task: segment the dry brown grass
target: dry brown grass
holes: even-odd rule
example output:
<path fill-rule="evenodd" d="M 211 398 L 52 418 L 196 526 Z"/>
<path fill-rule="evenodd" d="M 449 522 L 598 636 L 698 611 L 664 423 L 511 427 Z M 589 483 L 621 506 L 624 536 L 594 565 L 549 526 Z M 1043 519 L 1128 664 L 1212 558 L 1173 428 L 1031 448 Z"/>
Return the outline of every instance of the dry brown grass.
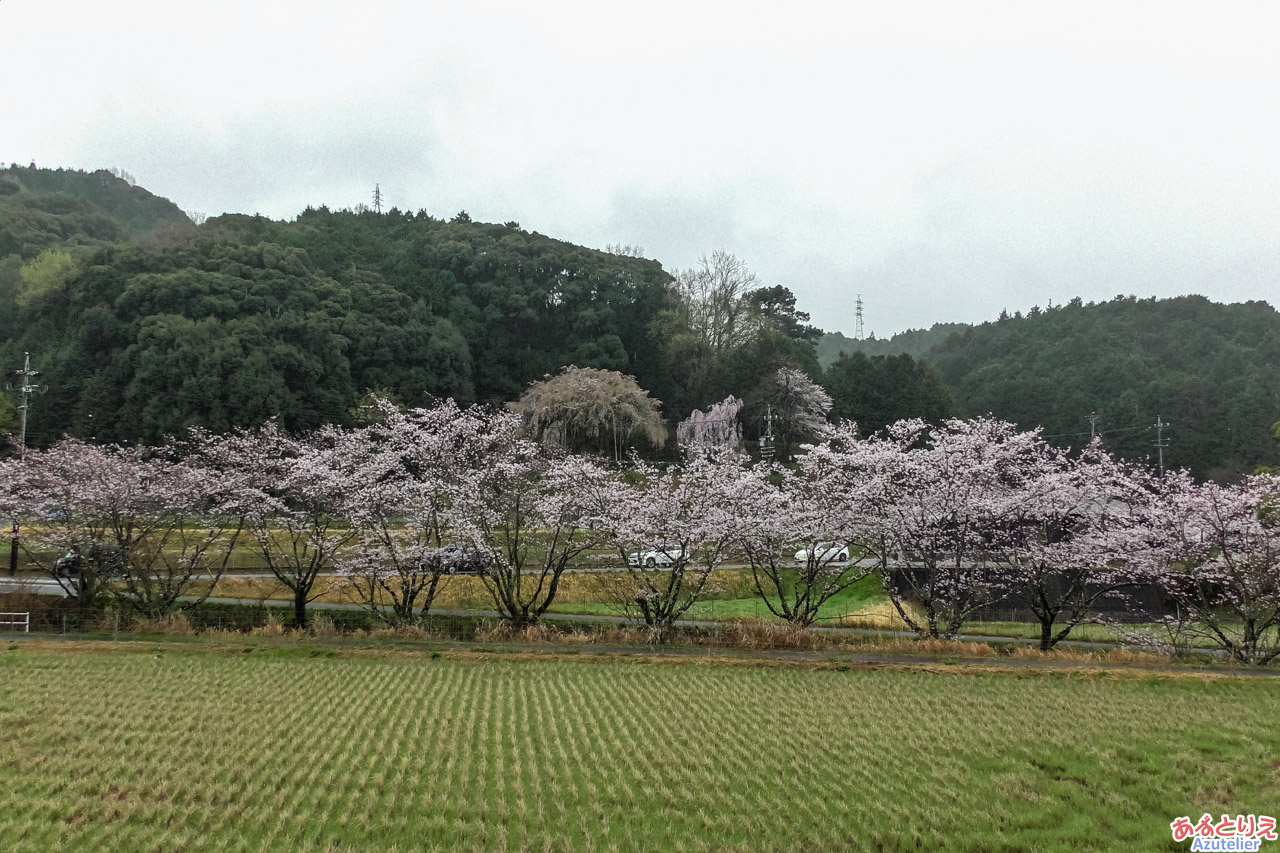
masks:
<path fill-rule="evenodd" d="M 854 613 L 842 616 L 831 624 L 841 627 L 880 630 L 910 631 L 911 629 L 900 616 L 892 603 L 886 600 L 863 608 Z M 917 606 L 907 602 L 905 606 L 911 618 L 919 623 L 924 622 L 924 614 Z"/>
<path fill-rule="evenodd" d="M 751 649 L 784 649 L 817 650 L 828 648 L 834 645 L 829 635 L 818 633 L 786 623 L 774 623 L 751 620 L 739 620 L 726 623 L 718 628 L 713 637 L 715 645 Z"/>
<path fill-rule="evenodd" d="M 179 635 L 193 635 L 197 633 L 184 612 L 178 612 L 165 616 L 151 619 L 145 618 L 136 619 L 131 624 L 132 630 L 150 633 L 159 633 Z"/>
<path fill-rule="evenodd" d="M 280 637 L 285 635 L 288 631 L 276 617 L 275 613 L 269 613 L 264 624 L 250 630 L 249 634 L 252 636 L 267 637 Z"/>
<path fill-rule="evenodd" d="M 567 573 L 562 576 L 557 590 L 556 602 L 566 604 L 582 604 L 600 602 L 602 590 L 626 585 L 630 578 L 624 571 L 598 573 Z M 493 602 L 480 577 L 454 575 L 443 578 L 433 603 L 433 609 L 491 609 Z M 273 576 L 222 578 L 213 586 L 211 597 L 259 600 L 290 600 L 293 594 Z M 357 599 L 344 578 L 325 576 L 316 580 L 316 603 L 358 603 Z M 741 582 L 742 571 L 730 570 L 717 582 L 731 587 Z M 198 588 L 200 593 L 209 588 L 207 583 Z"/>
<path fill-rule="evenodd" d="M 1093 649 L 1060 646 L 1048 651 L 1042 651 L 1033 646 L 1017 646 L 1010 651 L 1009 656 L 1015 659 L 1053 661 L 1076 663 L 1103 663 L 1166 665 L 1170 662 L 1169 656 L 1138 650 L 1124 648 L 1102 649 Z"/>

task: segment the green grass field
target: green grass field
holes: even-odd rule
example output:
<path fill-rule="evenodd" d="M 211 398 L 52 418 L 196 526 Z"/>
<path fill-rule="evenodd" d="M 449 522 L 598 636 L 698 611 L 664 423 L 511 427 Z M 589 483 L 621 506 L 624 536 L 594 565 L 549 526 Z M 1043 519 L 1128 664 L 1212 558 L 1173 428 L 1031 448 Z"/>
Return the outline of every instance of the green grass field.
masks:
<path fill-rule="evenodd" d="M 5 850 L 422 850 L 1174 850 L 1167 824 L 1180 814 L 1274 812 L 1280 800 L 1279 680 L 1156 676 L 811 668 L 447 652 L 337 649 L 316 643 L 245 641 L 163 644 L 13 643 L 0 654 L 0 841 Z"/>
<path fill-rule="evenodd" d="M 749 570 L 729 569 L 719 571 L 716 576 L 727 578 L 720 588 L 693 604 L 682 618 L 697 620 L 754 619 L 770 622 L 783 621 L 772 613 L 751 584 Z M 854 583 L 825 602 L 819 612 L 819 620 L 831 620 L 857 613 L 872 605 L 887 603 L 888 598 L 878 577 L 871 576 Z M 587 601 L 557 602 L 550 609 L 555 612 L 607 615 L 615 615 L 621 611 L 617 605 L 604 601 Z"/>

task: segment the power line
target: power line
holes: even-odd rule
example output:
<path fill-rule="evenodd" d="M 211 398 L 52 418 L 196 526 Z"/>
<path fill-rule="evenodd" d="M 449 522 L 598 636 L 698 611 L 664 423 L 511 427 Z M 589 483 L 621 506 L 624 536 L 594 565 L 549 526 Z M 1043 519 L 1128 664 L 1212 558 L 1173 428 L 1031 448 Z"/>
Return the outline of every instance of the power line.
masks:
<path fill-rule="evenodd" d="M 1105 436 L 1120 433 L 1148 430 L 1153 428 L 1150 426 L 1135 426 L 1133 427 L 1107 429 L 1095 431 L 1097 435 Z M 1088 432 L 1081 431 L 1048 435 L 1042 436 L 1047 439 L 1069 437 L 1078 437 L 1087 435 L 1094 436 L 1095 432 L 1092 430 Z"/>

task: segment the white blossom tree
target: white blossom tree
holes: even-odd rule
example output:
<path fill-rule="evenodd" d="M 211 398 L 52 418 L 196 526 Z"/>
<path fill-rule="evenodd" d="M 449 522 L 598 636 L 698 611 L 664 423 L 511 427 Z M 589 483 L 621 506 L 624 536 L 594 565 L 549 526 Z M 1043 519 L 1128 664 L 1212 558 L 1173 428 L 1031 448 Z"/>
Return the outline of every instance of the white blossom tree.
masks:
<path fill-rule="evenodd" d="M 724 447 L 734 449 L 738 448 L 742 440 L 742 426 L 737 416 L 744 404 L 742 400 L 731 395 L 724 400 L 710 407 L 705 413 L 700 410 L 694 410 L 689 417 L 677 424 L 677 440 L 682 446 L 697 445 L 708 447 Z"/>
<path fill-rule="evenodd" d="M 857 544 L 869 533 L 859 488 L 839 488 L 844 471 L 829 469 L 834 456 L 828 452 L 802 455 L 795 471 L 764 465 L 756 467 L 755 487 L 744 499 L 737 543 L 749 562 L 756 589 L 771 613 L 800 628 L 813 625 L 824 603 L 880 568 L 877 560 L 859 560 L 861 548 Z M 857 429 L 846 424 L 849 439 Z M 803 560 L 795 560 L 796 553 L 803 554 Z"/>
<path fill-rule="evenodd" d="M 493 449 L 489 413 L 477 407 L 462 411 L 451 399 L 431 408 L 402 412 L 386 400 L 376 400 L 378 417 L 352 435 L 352 443 L 362 454 L 355 476 L 368 485 L 364 501 L 350 507 L 350 522 L 358 531 L 351 550 L 335 562 L 338 571 L 363 605 L 386 620 L 404 624 L 427 615 L 443 578 L 459 565 L 459 546 L 451 540 L 454 511 L 460 492 L 469 488 L 486 453 Z"/>
<path fill-rule="evenodd" d="M 223 572 L 241 533 L 243 519 L 236 507 L 233 493 L 222 479 L 195 465 L 165 457 L 162 451 L 91 444 L 68 438 L 43 451 L 29 451 L 22 460 L 9 461 L 4 476 L 15 514 L 30 521 L 23 547 L 30 561 L 51 575 L 83 610 L 93 609 L 112 597 L 145 616 L 156 617 L 200 604 Z M 203 592 L 196 593 L 198 582 L 209 581 Z"/>
<path fill-rule="evenodd" d="M 591 506 L 589 495 L 597 493 L 608 474 L 598 463 L 586 457 L 567 455 L 522 437 L 520 419 L 511 413 L 494 413 L 490 426 L 491 443 L 464 490 L 459 493 L 452 513 L 455 535 L 487 563 L 482 578 L 500 614 L 517 627 L 535 625 L 555 599 L 561 578 L 570 561 L 598 543 L 600 534 L 581 523 Z"/>
<path fill-rule="evenodd" d="M 1256 475 L 1237 485 L 1197 484 L 1184 472 L 1165 477 L 1161 498 L 1152 515 L 1147 554 L 1148 566 L 1191 627 L 1193 638 L 1208 640 L 1241 663 L 1266 664 L 1280 655 L 1280 475 Z"/>
<path fill-rule="evenodd" d="M 885 586 L 898 615 L 915 632 L 932 637 L 953 637 L 974 611 L 1006 596 L 1008 577 L 1004 569 L 1014 535 L 1020 489 L 1037 471 L 1046 449 L 1037 432 L 1019 432 L 1013 424 L 988 418 L 967 421 L 954 419 L 932 428 L 920 420 L 899 421 L 881 434 L 861 441 L 850 423 L 834 431 L 828 441 L 809 450 L 832 487 L 855 496 L 849 510 L 863 515 L 859 546 L 879 560 Z M 923 618 L 916 616 L 912 603 L 923 611 Z"/>
<path fill-rule="evenodd" d="M 652 642 L 666 642 L 677 621 L 706 591 L 713 572 L 728 560 L 743 524 L 750 523 L 742 511 L 746 498 L 761 484 L 744 466 L 746 457 L 734 449 L 693 445 L 687 449 L 682 463 L 662 471 L 638 461 L 625 480 L 616 479 L 596 493 L 595 510 L 605 519 L 604 530 L 618 551 L 631 579 L 625 609 L 637 615 L 648 628 Z M 658 548 L 666 559 L 649 561 L 641 555 Z"/>
<path fill-rule="evenodd" d="M 224 437 L 193 429 L 190 440 L 194 459 L 228 484 L 235 507 L 244 515 L 248 547 L 293 595 L 295 625 L 307 627 L 307 605 L 317 597 L 316 582 L 322 574 L 333 570 L 337 557 L 356 537 L 358 530 L 347 521 L 352 509 L 375 501 L 374 486 L 357 475 L 366 453 L 352 434 L 331 426 L 304 437 L 289 436 L 273 421 L 256 429 L 235 431 Z"/>
<path fill-rule="evenodd" d="M 1069 636 L 1074 628 L 1093 615 L 1102 598 L 1130 601 L 1128 592 L 1145 578 L 1130 560 L 1135 548 L 1148 539 L 1147 510 L 1155 494 L 1150 474 L 1114 459 L 1096 444 L 1077 457 L 1049 447 L 1042 448 L 1039 465 L 1019 487 L 1006 553 L 1010 594 L 1025 603 L 1040 624 L 1039 649 L 1047 651 Z"/>
<path fill-rule="evenodd" d="M 799 439 L 820 439 L 830 429 L 826 417 L 833 404 L 832 398 L 802 371 L 785 365 L 766 378 L 750 397 L 759 416 L 770 411 L 780 451 L 780 461 L 789 461 L 792 441 Z"/>

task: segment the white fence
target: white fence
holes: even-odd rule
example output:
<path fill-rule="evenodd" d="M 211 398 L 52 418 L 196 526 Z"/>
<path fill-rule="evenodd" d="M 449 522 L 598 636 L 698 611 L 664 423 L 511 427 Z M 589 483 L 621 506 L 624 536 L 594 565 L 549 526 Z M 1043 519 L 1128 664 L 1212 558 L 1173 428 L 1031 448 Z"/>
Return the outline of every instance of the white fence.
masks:
<path fill-rule="evenodd" d="M 8 631 L 28 633 L 30 629 L 30 612 L 0 612 L 0 631 Z"/>

